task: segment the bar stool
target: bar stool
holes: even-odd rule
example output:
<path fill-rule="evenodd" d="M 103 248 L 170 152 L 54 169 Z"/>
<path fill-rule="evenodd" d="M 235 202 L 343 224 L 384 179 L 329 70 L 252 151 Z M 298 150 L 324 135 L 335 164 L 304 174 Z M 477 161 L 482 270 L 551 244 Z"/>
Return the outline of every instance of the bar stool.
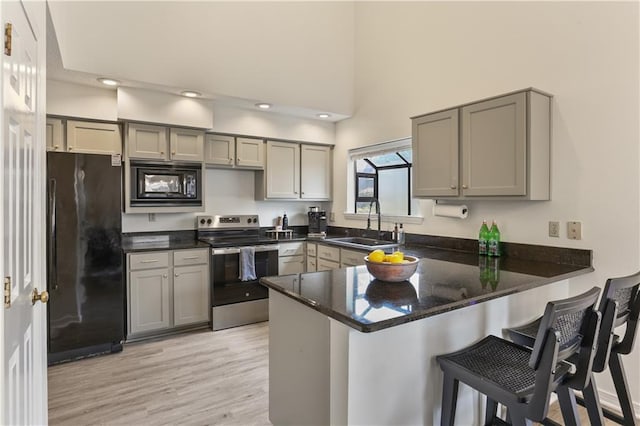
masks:
<path fill-rule="evenodd" d="M 487 396 L 485 424 L 492 424 L 496 419 L 497 403 L 507 406 L 508 419 L 515 425 L 524 425 L 534 421 L 542 422 L 546 417 L 549 405 L 550 394 L 555 391 L 558 395 L 566 425 L 576 425 L 577 421 L 574 393 L 569 389 L 585 387 L 589 379 L 594 355 L 595 340 L 600 324 L 600 314 L 594 309 L 600 290 L 595 287 L 586 293 L 567 299 L 549 302 L 546 306 L 532 349 L 494 336 L 488 336 L 471 346 L 453 353 L 438 356 L 437 360 L 444 374 L 441 425 L 454 425 L 459 382 L 463 382 Z M 575 354 L 578 361 L 574 366 L 564 360 Z"/>
<path fill-rule="evenodd" d="M 586 407 L 592 425 L 603 425 L 603 415 L 619 424 L 627 426 L 636 426 L 636 421 L 622 361 L 621 356 L 627 355 L 632 351 L 637 331 L 638 320 L 640 312 L 640 272 L 628 276 L 617 278 L 611 278 L 607 280 L 599 306 L 599 310 L 602 315 L 602 320 L 599 335 L 597 340 L 598 344 L 592 370 L 594 372 L 601 372 L 605 370 L 608 364 L 622 412 L 622 416 L 615 412 L 601 407 L 594 378 L 592 376 L 589 384 L 583 391 L 584 399 L 578 397 L 578 403 Z M 535 339 L 535 333 L 534 329 L 541 319 L 537 319 L 531 323 L 515 328 L 505 330 L 510 339 L 519 344 L 531 347 Z M 615 334 L 614 330 L 626 324 L 625 334 L 623 338 Z"/>

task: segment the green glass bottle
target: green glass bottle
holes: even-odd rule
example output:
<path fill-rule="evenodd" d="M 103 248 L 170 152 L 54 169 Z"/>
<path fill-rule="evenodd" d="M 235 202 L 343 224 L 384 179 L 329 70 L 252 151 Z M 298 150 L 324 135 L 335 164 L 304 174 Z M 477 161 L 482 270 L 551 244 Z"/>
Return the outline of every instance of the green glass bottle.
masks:
<path fill-rule="evenodd" d="M 500 232 L 498 228 L 495 220 L 494 220 L 491 227 L 489 231 L 488 242 L 488 255 L 491 256 L 496 256 L 494 257 L 500 256 Z"/>
<path fill-rule="evenodd" d="M 486 220 L 483 220 L 483 222 L 479 232 L 479 236 L 478 240 L 479 246 L 479 255 L 487 255 L 488 253 L 489 228 L 488 228 Z"/>

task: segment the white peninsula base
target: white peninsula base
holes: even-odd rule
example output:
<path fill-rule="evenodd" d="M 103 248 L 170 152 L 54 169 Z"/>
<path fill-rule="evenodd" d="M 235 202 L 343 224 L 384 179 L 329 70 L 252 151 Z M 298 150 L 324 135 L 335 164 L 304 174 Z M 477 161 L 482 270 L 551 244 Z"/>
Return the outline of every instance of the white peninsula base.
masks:
<path fill-rule="evenodd" d="M 460 349 L 490 334 L 501 336 L 503 328 L 518 325 L 542 314 L 547 301 L 569 297 L 569 285 L 567 279 L 551 284 L 370 333 L 362 333 L 274 290 L 269 289 L 269 415 L 273 425 L 437 425 L 440 421 L 442 374 L 434 356 Z M 459 395 L 456 423 L 467 425 L 482 424 L 483 401 L 476 392 L 461 384 Z"/>

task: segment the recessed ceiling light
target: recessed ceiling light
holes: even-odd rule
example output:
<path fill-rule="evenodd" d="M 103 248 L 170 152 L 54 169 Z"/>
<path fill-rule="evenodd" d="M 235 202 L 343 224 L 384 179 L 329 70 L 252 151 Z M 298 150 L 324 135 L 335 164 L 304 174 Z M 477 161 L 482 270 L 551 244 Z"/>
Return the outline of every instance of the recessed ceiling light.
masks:
<path fill-rule="evenodd" d="M 270 109 L 272 105 L 268 103 L 258 103 L 254 105 L 261 109 Z"/>
<path fill-rule="evenodd" d="M 318 116 L 317 117 L 325 119 L 331 117 L 331 115 L 327 113 L 320 113 L 316 115 Z"/>
<path fill-rule="evenodd" d="M 180 94 L 186 97 L 193 98 L 200 97 L 201 95 L 200 93 L 193 91 L 184 91 Z"/>
<path fill-rule="evenodd" d="M 116 86 L 120 84 L 121 83 L 117 80 L 108 78 L 98 78 L 97 80 L 103 84 L 107 85 L 108 86 Z"/>

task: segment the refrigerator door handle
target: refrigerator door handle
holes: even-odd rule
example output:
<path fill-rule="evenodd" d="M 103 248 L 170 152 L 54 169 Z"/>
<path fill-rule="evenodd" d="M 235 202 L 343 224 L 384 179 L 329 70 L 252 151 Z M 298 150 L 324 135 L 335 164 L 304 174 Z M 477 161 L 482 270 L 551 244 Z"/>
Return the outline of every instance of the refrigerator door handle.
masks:
<path fill-rule="evenodd" d="M 48 269 L 49 275 L 49 289 L 50 291 L 58 289 L 57 280 L 57 241 L 56 218 L 56 179 L 50 177 L 49 182 L 49 196 L 48 200 L 49 204 L 49 215 L 50 219 L 49 238 L 49 254 L 48 258 L 49 260 Z"/>

